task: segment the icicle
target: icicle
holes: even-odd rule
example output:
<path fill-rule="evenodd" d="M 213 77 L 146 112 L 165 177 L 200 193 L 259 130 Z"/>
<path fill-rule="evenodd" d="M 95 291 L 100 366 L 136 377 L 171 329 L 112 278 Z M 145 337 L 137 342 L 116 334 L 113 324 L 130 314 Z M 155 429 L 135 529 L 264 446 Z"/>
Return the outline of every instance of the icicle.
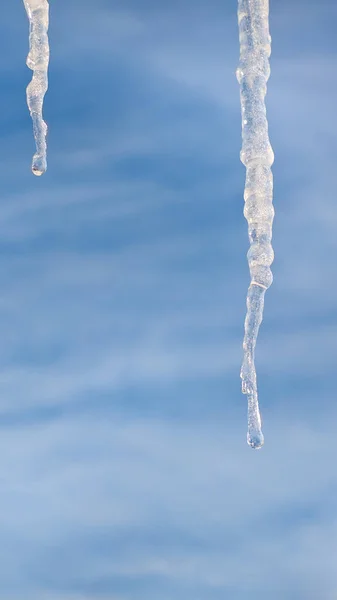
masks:
<path fill-rule="evenodd" d="M 27 103 L 32 118 L 34 135 L 36 146 L 36 152 L 33 157 L 32 166 L 32 172 L 38 176 L 42 175 L 47 169 L 47 165 L 46 152 L 47 148 L 46 144 L 47 126 L 42 117 L 44 96 L 48 88 L 48 75 L 49 53 L 48 33 L 49 19 L 49 5 L 48 0 L 23 0 L 30 24 L 29 47 L 30 47 L 27 59 L 27 65 L 33 72 L 33 77 L 27 88 Z"/>
<path fill-rule="evenodd" d="M 242 132 L 243 144 L 240 157 L 242 162 L 246 167 L 246 182 L 244 195 L 245 203 L 244 214 L 248 222 L 250 248 L 247 255 L 251 278 L 247 299 L 247 309 L 243 347 L 244 351 L 243 363 L 241 368 L 242 392 L 248 396 L 248 429 L 247 440 L 250 446 L 256 449 L 264 444 L 258 400 L 256 374 L 254 360 L 255 347 L 259 329 L 263 316 L 265 290 L 271 285 L 273 279 L 270 267 L 273 261 L 274 255 L 271 243 L 274 212 L 272 203 L 273 195 L 273 179 L 271 169 L 274 160 L 274 156 L 268 135 L 268 124 L 266 115 L 265 98 L 270 71 L 269 60 L 271 49 L 271 38 L 269 34 L 269 0 L 239 0 L 238 14 L 240 41 L 240 62 L 237 71 L 237 76 L 240 86 L 242 117 Z"/>

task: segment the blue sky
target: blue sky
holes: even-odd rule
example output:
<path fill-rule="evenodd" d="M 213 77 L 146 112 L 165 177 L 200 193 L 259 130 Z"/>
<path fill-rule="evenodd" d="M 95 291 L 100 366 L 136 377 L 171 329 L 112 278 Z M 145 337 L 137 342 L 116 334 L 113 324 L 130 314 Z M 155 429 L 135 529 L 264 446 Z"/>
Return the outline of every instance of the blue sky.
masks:
<path fill-rule="evenodd" d="M 38 180 L 29 172 L 34 146 L 24 92 L 31 75 L 25 65 L 28 43 L 28 25 L 22 1 L 8 2 L 2 16 L 1 90 L 0 311 L 0 534 L 0 598 L 4 600 L 239 600 L 336 600 L 337 511 L 335 374 L 337 347 L 337 226 L 336 187 L 337 5 L 331 0 L 271 0 L 272 70 L 267 99 L 271 139 L 275 153 L 274 283 L 266 295 L 265 314 L 257 350 L 259 389 L 266 444 L 261 452 L 253 452 L 246 444 L 246 398 L 241 394 L 239 376 L 246 292 L 249 281 L 246 254 L 248 247 L 247 224 L 243 216 L 244 169 L 239 160 L 241 127 L 238 85 L 234 76 L 239 54 L 235 1 L 72 0 L 51 3 L 50 48 L 50 84 L 44 112 L 49 126 L 48 173 Z"/>

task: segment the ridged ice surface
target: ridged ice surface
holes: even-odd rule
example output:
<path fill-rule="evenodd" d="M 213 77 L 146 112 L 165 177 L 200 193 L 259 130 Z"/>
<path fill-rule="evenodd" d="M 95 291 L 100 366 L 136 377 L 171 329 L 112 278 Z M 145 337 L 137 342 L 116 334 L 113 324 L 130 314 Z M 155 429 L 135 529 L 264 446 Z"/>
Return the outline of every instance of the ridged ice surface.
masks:
<path fill-rule="evenodd" d="M 32 79 L 27 88 L 27 103 L 32 118 L 34 135 L 36 146 L 36 152 L 33 157 L 32 166 L 32 172 L 38 176 L 42 175 L 47 169 L 47 160 L 46 156 L 47 148 L 46 142 L 47 126 L 43 119 L 43 107 L 44 97 L 48 87 L 49 44 L 48 39 L 49 13 L 49 5 L 48 0 L 23 0 L 29 20 L 30 27 L 29 40 L 29 53 L 27 59 L 27 65 L 33 72 Z"/>
<path fill-rule="evenodd" d="M 241 160 L 246 167 L 246 181 L 244 195 L 245 203 L 244 214 L 248 222 L 250 246 L 247 256 L 249 265 L 251 280 L 247 296 L 247 309 L 243 347 L 244 351 L 243 363 L 241 368 L 242 390 L 248 397 L 248 443 L 254 448 L 260 448 L 264 441 L 261 426 L 258 398 L 256 373 L 254 361 L 255 348 L 259 329 L 263 316 L 265 290 L 271 285 L 273 279 L 270 267 L 273 261 L 274 255 L 271 243 L 274 212 L 272 203 L 273 197 L 273 178 L 271 170 L 274 157 L 268 134 L 268 124 L 266 115 L 265 98 L 270 71 L 269 60 L 271 49 L 271 40 L 269 32 L 269 0 L 239 0 L 238 14 L 240 43 L 240 62 L 237 71 L 237 76 L 240 86 L 242 117 L 242 141 Z"/>

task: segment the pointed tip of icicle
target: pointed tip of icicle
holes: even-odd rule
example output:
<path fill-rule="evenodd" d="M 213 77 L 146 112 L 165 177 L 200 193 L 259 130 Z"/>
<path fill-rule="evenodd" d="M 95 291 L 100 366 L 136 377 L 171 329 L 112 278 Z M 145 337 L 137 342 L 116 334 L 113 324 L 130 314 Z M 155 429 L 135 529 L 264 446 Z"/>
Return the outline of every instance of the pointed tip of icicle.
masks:
<path fill-rule="evenodd" d="M 32 173 L 36 176 L 39 177 L 41 176 L 46 172 L 41 170 L 36 169 L 32 169 Z"/>
<path fill-rule="evenodd" d="M 247 442 L 250 447 L 256 450 L 257 450 L 261 449 L 264 444 L 264 437 L 262 431 L 260 430 L 261 431 L 248 432 L 247 437 Z"/>
<path fill-rule="evenodd" d="M 34 156 L 33 162 L 32 165 L 32 173 L 36 176 L 40 177 L 41 176 L 46 172 L 47 168 L 46 160 L 43 158 Z"/>

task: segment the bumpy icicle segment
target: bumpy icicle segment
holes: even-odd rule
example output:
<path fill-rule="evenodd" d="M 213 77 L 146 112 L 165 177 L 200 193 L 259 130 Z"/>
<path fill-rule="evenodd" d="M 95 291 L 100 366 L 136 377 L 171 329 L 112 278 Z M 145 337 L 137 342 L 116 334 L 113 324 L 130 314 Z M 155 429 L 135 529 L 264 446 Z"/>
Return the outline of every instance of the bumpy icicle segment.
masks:
<path fill-rule="evenodd" d="M 269 33 L 269 0 L 239 0 L 238 16 L 240 40 L 240 62 L 236 73 L 240 88 L 242 115 L 242 133 L 243 143 L 240 157 L 242 162 L 246 167 L 246 182 L 244 195 L 245 203 L 244 214 L 248 222 L 250 248 L 247 255 L 251 277 L 251 281 L 247 297 L 247 312 L 245 322 L 245 332 L 243 345 L 244 355 L 241 371 L 242 390 L 248 397 L 248 427 L 247 442 L 254 448 L 260 448 L 264 441 L 259 410 L 254 355 L 259 328 L 263 317 L 264 298 L 266 289 L 271 285 L 273 279 L 270 267 L 273 261 L 274 255 L 271 243 L 274 212 L 272 203 L 273 195 L 273 179 L 271 169 L 274 157 L 268 134 L 268 124 L 266 116 L 265 98 L 270 71 L 269 60 L 271 49 L 271 39 Z"/>
<path fill-rule="evenodd" d="M 34 136 L 36 145 L 36 152 L 33 157 L 32 166 L 32 172 L 38 176 L 42 175 L 47 169 L 47 163 L 46 154 L 47 148 L 46 144 L 47 126 L 42 117 L 44 96 L 48 88 L 49 43 L 48 38 L 49 14 L 49 5 L 48 0 L 23 0 L 26 9 L 30 24 L 29 45 L 29 53 L 27 59 L 27 65 L 33 72 L 33 77 L 27 88 L 27 102 L 33 123 Z"/>

